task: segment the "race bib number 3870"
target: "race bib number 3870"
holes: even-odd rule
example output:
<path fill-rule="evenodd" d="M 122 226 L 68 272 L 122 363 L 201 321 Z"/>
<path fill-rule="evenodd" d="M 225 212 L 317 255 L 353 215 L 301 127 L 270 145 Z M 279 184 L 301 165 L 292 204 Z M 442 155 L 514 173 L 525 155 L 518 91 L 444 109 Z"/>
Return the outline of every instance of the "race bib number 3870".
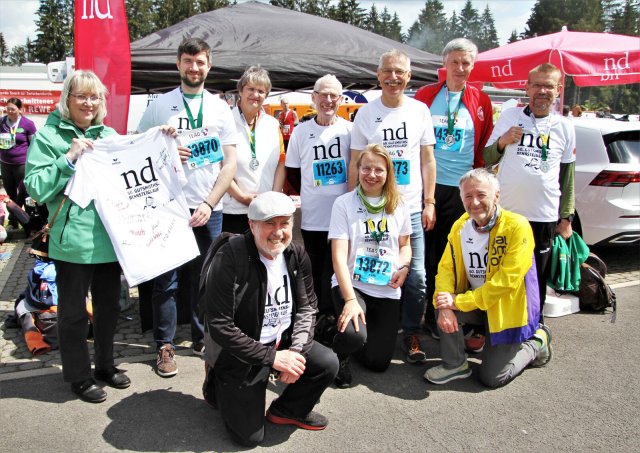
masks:
<path fill-rule="evenodd" d="M 191 156 L 187 161 L 187 165 L 189 169 L 194 169 L 222 161 L 224 157 L 219 139 L 210 128 L 207 127 L 191 130 L 188 134 L 181 135 L 180 140 L 182 145 L 187 147 L 191 152 Z"/>

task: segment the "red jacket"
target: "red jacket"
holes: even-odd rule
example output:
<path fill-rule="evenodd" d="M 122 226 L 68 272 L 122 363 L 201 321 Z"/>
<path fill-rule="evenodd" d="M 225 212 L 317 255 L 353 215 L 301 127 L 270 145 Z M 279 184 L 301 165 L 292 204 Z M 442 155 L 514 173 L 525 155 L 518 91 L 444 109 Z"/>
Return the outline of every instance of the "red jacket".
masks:
<path fill-rule="evenodd" d="M 482 91 L 468 84 L 467 84 L 462 97 L 462 102 L 470 113 L 474 126 L 474 168 L 484 167 L 483 150 L 493 130 L 493 117 L 492 104 L 488 95 Z M 431 107 L 435 98 L 442 88 L 445 82 L 425 86 L 416 92 L 415 99 L 424 102 L 427 106 Z"/>

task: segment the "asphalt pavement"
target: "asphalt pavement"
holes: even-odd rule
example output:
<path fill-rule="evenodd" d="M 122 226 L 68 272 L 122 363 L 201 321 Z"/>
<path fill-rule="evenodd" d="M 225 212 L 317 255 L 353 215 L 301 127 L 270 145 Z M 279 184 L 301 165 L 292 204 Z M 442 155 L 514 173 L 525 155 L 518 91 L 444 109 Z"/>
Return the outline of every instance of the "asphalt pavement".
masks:
<path fill-rule="evenodd" d="M 607 261 L 614 272 L 607 278 L 614 286 L 618 299 L 617 322 L 611 323 L 611 316 L 581 313 L 547 320 L 553 332 L 554 357 L 546 368 L 528 369 L 507 386 L 493 391 L 485 388 L 473 377 L 438 386 L 427 383 L 422 377 L 426 369 L 439 363 L 438 341 L 425 337 L 429 361 L 421 366 L 403 363 L 399 342 L 391 366 L 385 373 L 373 373 L 354 364 L 354 387 L 347 389 L 328 388 L 315 409 L 331 420 L 325 431 L 313 432 L 268 424 L 265 443 L 256 449 L 293 452 L 427 451 L 431 452 L 494 451 L 567 451 L 636 452 L 640 445 L 640 347 L 633 332 L 640 323 L 640 291 L 638 249 L 611 251 Z M 153 372 L 154 356 L 149 335 L 138 332 L 135 305 L 124 313 L 116 342 L 119 367 L 126 370 L 133 383 L 129 389 L 118 390 L 107 387 L 108 401 L 95 405 L 79 401 L 62 380 L 57 351 L 32 358 L 15 330 L 2 328 L 0 372 L 0 436 L 3 452 L 197 452 L 246 450 L 230 442 L 219 413 L 202 402 L 201 386 L 204 374 L 202 360 L 190 353 L 186 326 L 179 331 L 178 376 L 163 379 Z M 29 265 L 22 244 L 18 244 L 2 269 L 0 281 L 0 313 L 4 320 L 11 307 L 15 281 Z M 284 386 L 269 384 L 267 399 L 274 399 Z M 479 355 L 469 355 L 474 370 L 478 367 Z M 618 263 L 625 255 L 631 263 Z"/>

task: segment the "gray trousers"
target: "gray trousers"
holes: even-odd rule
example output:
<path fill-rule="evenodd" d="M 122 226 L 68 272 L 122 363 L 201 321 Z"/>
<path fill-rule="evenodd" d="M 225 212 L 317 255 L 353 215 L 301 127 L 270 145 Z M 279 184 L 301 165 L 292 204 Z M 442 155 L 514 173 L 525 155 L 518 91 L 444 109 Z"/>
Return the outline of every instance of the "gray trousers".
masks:
<path fill-rule="evenodd" d="M 495 388 L 505 385 L 511 381 L 535 359 L 541 347 L 538 341 L 531 338 L 521 344 L 505 344 L 491 345 L 489 336 L 487 335 L 485 346 L 482 353 L 479 380 L 488 387 Z M 460 325 L 458 331 L 450 334 L 440 332 L 440 343 L 441 355 L 445 368 L 455 368 L 461 366 L 467 359 L 464 347 L 464 336 Z M 487 333 L 489 332 L 486 313 L 480 309 L 469 312 L 455 311 L 459 323 L 467 323 L 477 325 L 485 325 Z"/>

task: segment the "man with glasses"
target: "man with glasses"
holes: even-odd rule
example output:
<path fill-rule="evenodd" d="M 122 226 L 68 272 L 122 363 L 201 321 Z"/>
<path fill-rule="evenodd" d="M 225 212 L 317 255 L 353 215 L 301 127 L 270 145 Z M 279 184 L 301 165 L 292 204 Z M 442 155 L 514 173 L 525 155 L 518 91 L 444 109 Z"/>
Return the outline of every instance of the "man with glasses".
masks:
<path fill-rule="evenodd" d="M 305 247 L 311 261 L 315 292 L 318 298 L 320 315 L 330 316 L 334 312 L 331 298 L 330 279 L 333 272 L 331 261 L 331 249 L 328 243 L 329 222 L 334 199 L 347 192 L 347 178 L 350 159 L 350 136 L 353 124 L 338 116 L 337 112 L 342 102 L 342 85 L 334 75 L 327 74 L 316 81 L 312 95 L 312 101 L 318 111 L 316 117 L 295 127 L 291 138 L 285 164 L 290 185 L 301 195 L 301 231 Z M 320 341 L 322 341 L 322 332 L 318 331 Z"/>
<path fill-rule="evenodd" d="M 546 62 L 529 71 L 526 91 L 530 101 L 524 108 L 515 108 L 504 111 L 497 122 L 483 154 L 487 165 L 499 163 L 498 177 L 501 187 L 501 204 L 505 209 L 521 214 L 529 220 L 534 234 L 535 246 L 534 250 L 540 293 L 540 317 L 542 322 L 542 311 L 546 297 L 546 283 L 549 273 L 549 258 L 554 235 L 559 234 L 567 240 L 571 235 L 574 212 L 575 131 L 571 120 L 551 111 L 561 88 L 561 71 L 555 66 Z"/>
<path fill-rule="evenodd" d="M 205 80 L 211 67 L 210 47 L 204 40 L 193 38 L 184 41 L 178 48 L 177 65 L 182 84 L 172 91 L 162 95 L 147 108 L 138 126 L 138 131 L 143 132 L 155 126 L 166 124 L 174 127 L 185 140 L 196 136 L 195 130 L 201 130 L 201 136 L 207 140 L 193 138 L 191 143 L 208 144 L 209 153 L 192 153 L 190 148 L 178 146 L 188 180 L 184 190 L 192 216 L 189 223 L 197 240 L 200 256 L 181 267 L 181 282 L 189 282 L 191 333 L 194 353 L 200 355 L 204 353 L 204 328 L 198 317 L 198 286 L 202 261 L 212 242 L 221 232 L 222 216 L 222 198 L 236 173 L 236 146 L 237 140 L 235 122 L 226 102 L 204 89 Z M 177 309 L 178 269 L 174 269 L 154 279 L 152 299 L 154 340 L 158 346 L 156 373 L 164 378 L 174 376 L 179 371 L 175 360 L 173 343 L 177 322 Z"/>
<path fill-rule="evenodd" d="M 458 38 L 448 42 L 443 51 L 443 66 L 446 70 L 446 81 L 422 87 L 414 97 L 429 106 L 432 116 L 436 138 L 435 155 L 437 170 L 435 198 L 436 225 L 425 235 L 427 298 L 425 324 L 434 337 L 438 337 L 434 310 L 432 302 L 438 263 L 447 244 L 447 237 L 454 223 L 465 211 L 458 193 L 458 181 L 462 175 L 473 168 L 484 166 L 482 152 L 493 129 L 491 100 L 487 94 L 467 83 L 475 62 L 478 50 L 473 42 L 465 38 Z M 481 352 L 484 342 L 483 337 L 477 335 L 469 345 L 474 352 Z"/>
<path fill-rule="evenodd" d="M 432 229 L 435 222 L 435 188 L 436 164 L 433 153 L 435 140 L 430 111 L 426 105 L 405 95 L 404 91 L 411 77 L 410 61 L 408 56 L 399 50 L 391 50 L 380 57 L 377 73 L 382 93 L 381 97 L 361 108 L 355 120 L 351 138 L 351 161 L 349 169 L 349 191 L 354 188 L 358 180 L 356 163 L 359 155 L 369 144 L 382 144 L 392 157 L 397 182 L 411 213 L 412 233 L 410 238 L 412 253 L 410 272 L 403 289 L 402 304 L 402 326 L 406 351 L 406 360 L 410 363 L 421 363 L 427 358 L 420 342 L 421 323 L 425 308 L 425 292 L 424 231 Z"/>

